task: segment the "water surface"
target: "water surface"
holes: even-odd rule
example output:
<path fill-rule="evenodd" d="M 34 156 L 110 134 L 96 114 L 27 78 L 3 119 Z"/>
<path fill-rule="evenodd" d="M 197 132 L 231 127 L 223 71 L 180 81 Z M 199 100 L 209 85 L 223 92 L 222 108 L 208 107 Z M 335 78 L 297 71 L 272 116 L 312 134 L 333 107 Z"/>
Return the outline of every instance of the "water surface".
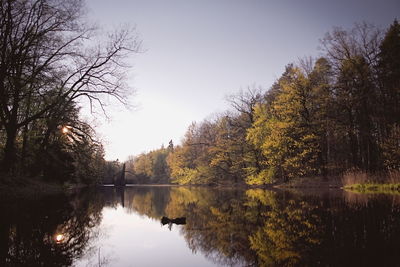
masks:
<path fill-rule="evenodd" d="M 0 204 L 3 214 L 0 218 L 0 266 L 319 266 L 396 266 L 400 261 L 400 200 L 398 196 L 377 195 L 369 196 L 352 194 L 341 191 L 309 192 L 272 191 L 259 189 L 215 189 L 200 187 L 167 187 L 133 186 L 124 188 L 105 187 L 94 190 L 86 190 L 70 196 L 51 196 L 36 201 L 4 202 Z M 164 216 L 171 219 L 186 217 L 186 224 L 162 224 L 160 219 Z"/>

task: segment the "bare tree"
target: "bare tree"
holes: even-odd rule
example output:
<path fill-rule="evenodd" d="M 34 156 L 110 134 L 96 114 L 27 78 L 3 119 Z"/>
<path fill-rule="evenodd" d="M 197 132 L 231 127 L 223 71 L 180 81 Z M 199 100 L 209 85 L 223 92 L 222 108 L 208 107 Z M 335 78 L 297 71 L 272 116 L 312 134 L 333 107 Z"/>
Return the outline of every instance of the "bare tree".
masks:
<path fill-rule="evenodd" d="M 124 104 L 127 90 L 124 74 L 127 66 L 124 61 L 130 53 L 140 51 L 140 42 L 131 31 L 125 29 L 112 33 L 102 44 L 94 43 L 95 29 L 88 26 L 84 23 L 83 8 L 83 0 L 1 0 L 0 5 L 0 124 L 5 129 L 6 138 L 2 168 L 7 171 L 12 170 L 16 157 L 16 139 L 21 130 L 30 123 L 44 116 L 59 116 L 71 102 L 83 97 L 88 99 L 91 107 L 98 106 L 104 110 L 105 96 L 114 98 Z"/>
<path fill-rule="evenodd" d="M 234 110 L 240 114 L 245 114 L 248 118 L 248 120 L 250 124 L 254 122 L 253 114 L 253 110 L 256 105 L 257 104 L 262 102 L 264 98 L 264 96 L 261 88 L 253 87 L 249 87 L 245 90 L 240 90 L 239 93 L 232 95 L 228 96 L 227 99 L 228 102 Z"/>
<path fill-rule="evenodd" d="M 336 70 L 340 70 L 343 60 L 354 60 L 357 56 L 365 58 L 366 61 L 369 66 L 373 67 L 377 65 L 379 50 L 379 46 L 383 37 L 382 31 L 374 25 L 366 23 L 358 23 L 350 30 L 345 30 L 339 27 L 335 27 L 332 31 L 327 33 L 321 41 L 322 49 L 326 53 L 331 64 Z"/>
<path fill-rule="evenodd" d="M 350 30 L 346 30 L 339 28 L 335 28 L 332 32 L 328 33 L 322 41 L 323 48 L 327 54 L 327 58 L 332 68 L 335 79 L 332 89 L 332 93 L 336 112 L 335 117 L 337 122 L 346 129 L 345 140 L 347 140 L 350 151 L 351 159 L 347 160 L 354 166 L 367 170 L 374 170 L 379 160 L 377 157 L 378 154 L 377 139 L 381 139 L 382 133 L 379 117 L 385 107 L 382 103 L 382 94 L 379 89 L 379 75 L 377 67 L 379 60 L 380 44 L 382 41 L 382 31 L 378 28 L 372 25 L 366 23 L 357 24 Z"/>

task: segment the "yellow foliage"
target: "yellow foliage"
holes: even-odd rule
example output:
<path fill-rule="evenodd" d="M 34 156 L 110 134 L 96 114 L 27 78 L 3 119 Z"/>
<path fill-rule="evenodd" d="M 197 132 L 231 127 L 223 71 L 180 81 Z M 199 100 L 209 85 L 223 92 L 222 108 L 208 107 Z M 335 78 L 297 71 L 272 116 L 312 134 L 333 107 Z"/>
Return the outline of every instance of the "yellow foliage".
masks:
<path fill-rule="evenodd" d="M 316 87 L 313 87 L 309 79 L 297 68 L 293 68 L 290 73 L 290 78 L 280 80 L 279 85 L 281 90 L 272 103 L 260 104 L 256 106 L 254 110 L 255 120 L 253 127 L 247 131 L 247 140 L 256 146 L 261 148 L 262 152 L 266 159 L 265 163 L 266 167 L 264 171 L 257 174 L 250 175 L 247 179 L 248 184 L 262 184 L 274 182 L 277 178 L 286 179 L 290 179 L 302 176 L 311 175 L 317 171 L 317 161 L 320 150 L 318 137 L 315 133 L 317 130 L 313 128 L 311 111 L 314 101 L 316 101 L 314 96 Z"/>

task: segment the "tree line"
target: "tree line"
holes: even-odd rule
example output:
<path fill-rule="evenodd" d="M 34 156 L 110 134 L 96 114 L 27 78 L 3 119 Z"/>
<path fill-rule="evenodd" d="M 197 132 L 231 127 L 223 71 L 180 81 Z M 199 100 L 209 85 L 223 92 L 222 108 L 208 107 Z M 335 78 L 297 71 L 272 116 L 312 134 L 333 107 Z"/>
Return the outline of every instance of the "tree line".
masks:
<path fill-rule="evenodd" d="M 354 169 L 369 172 L 399 171 L 400 167 L 400 26 L 396 19 L 385 32 L 368 23 L 357 24 L 350 30 L 335 28 L 320 41 L 324 56 L 316 59 L 308 58 L 287 65 L 284 72 L 268 91 L 257 88 L 250 88 L 228 98 L 231 110 L 190 126 L 180 144 L 167 150 L 163 148 L 137 157 L 130 161 L 130 170 L 144 181 L 155 182 L 155 169 L 162 170 L 165 177 L 170 177 L 170 182 L 181 184 L 268 184 L 303 177 L 326 176 L 339 175 L 346 171 Z"/>
<path fill-rule="evenodd" d="M 124 73 L 128 66 L 125 61 L 128 55 L 139 50 L 140 43 L 129 29 L 116 30 L 104 37 L 85 21 L 83 0 L 0 0 L 0 162 L 1 173 L 51 177 L 53 180 L 91 183 L 97 180 L 105 166 L 103 147 L 96 137 L 93 127 L 80 116 L 81 107 L 85 105 L 93 112 L 104 112 L 108 99 L 113 99 L 125 105 L 125 97 L 130 90 L 125 83 Z"/>

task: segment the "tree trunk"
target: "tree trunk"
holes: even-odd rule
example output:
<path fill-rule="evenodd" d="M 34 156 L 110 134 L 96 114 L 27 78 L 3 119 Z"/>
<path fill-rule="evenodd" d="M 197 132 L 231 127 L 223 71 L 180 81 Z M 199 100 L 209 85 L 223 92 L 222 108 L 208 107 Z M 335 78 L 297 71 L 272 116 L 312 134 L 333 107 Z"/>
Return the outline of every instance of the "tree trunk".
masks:
<path fill-rule="evenodd" d="M 17 127 L 7 127 L 6 131 L 7 135 L 6 146 L 5 144 L 4 153 L 4 157 L 2 165 L 3 170 L 7 172 L 11 172 L 14 170 L 16 159 L 16 149 L 15 144 L 17 133 Z"/>
<path fill-rule="evenodd" d="M 28 137 L 29 123 L 27 123 L 23 128 L 23 134 L 22 132 L 23 139 L 21 151 L 21 166 L 24 171 L 26 170 L 26 158 L 28 147 L 27 149 L 28 141 Z M 29 92 L 27 99 L 26 111 L 25 112 L 25 117 L 29 117 L 31 105 L 31 92 Z"/>

